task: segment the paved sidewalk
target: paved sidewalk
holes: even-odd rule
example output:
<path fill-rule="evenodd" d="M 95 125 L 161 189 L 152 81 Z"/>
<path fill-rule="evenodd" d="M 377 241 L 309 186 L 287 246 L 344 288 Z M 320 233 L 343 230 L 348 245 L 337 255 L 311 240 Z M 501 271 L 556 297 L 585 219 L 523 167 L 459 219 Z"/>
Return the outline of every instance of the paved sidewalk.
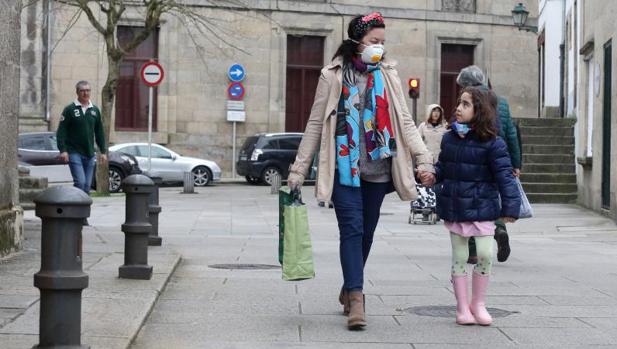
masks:
<path fill-rule="evenodd" d="M 450 260 L 450 242 L 442 224 L 432 226 L 407 224 L 409 204 L 392 195 L 386 197 L 372 252 L 366 268 L 365 291 L 367 295 L 368 328 L 361 332 L 348 332 L 337 299 L 341 281 L 336 220 L 332 209 L 318 207 L 312 195 L 313 187 L 304 187 L 304 197 L 308 205 L 316 272 L 316 279 L 297 282 L 284 282 L 277 264 L 278 197 L 270 194 L 270 188 L 239 183 L 222 183 L 208 188 L 197 188 L 198 194 L 179 194 L 182 188 L 165 188 L 161 190 L 160 234 L 163 238 L 163 247 L 150 248 L 150 261 L 156 273 L 152 281 L 131 281 L 117 279 L 117 267 L 122 264 L 123 236 L 119 229 L 124 217 L 124 200 L 122 196 L 95 199 L 90 220 L 92 226 L 84 230 L 85 266 L 90 277 L 90 286 L 84 292 L 83 327 L 82 342 L 96 348 L 125 348 L 147 318 L 131 347 L 135 349 L 175 349 L 198 348 L 216 349 L 315 348 L 333 349 L 472 348 L 617 348 L 617 226 L 607 218 L 573 205 L 535 205 L 536 217 L 509 225 L 513 252 L 507 263 L 495 263 L 487 302 L 496 320 L 492 327 L 458 326 L 454 323 L 454 298 L 449 280 Z M 28 348 L 37 343 L 38 319 L 38 290 L 31 285 L 39 267 L 36 229 L 37 220 L 29 210 L 27 251 L 0 264 L 0 348 Z M 275 268 L 261 270 L 215 269 L 214 264 L 265 264 Z M 163 291 L 163 285 L 179 259 L 178 253 L 183 256 Z"/>
<path fill-rule="evenodd" d="M 123 264 L 124 235 L 119 228 L 124 219 L 124 195 L 108 198 L 94 198 L 92 209 L 93 218 L 88 219 L 93 226 L 83 227 L 83 268 L 89 276 L 89 286 L 82 292 L 82 344 L 101 349 L 123 349 L 128 347 L 145 320 L 180 259 L 180 255 L 166 247 L 149 247 L 149 264 L 153 266 L 153 277 L 150 281 L 118 279 L 118 267 Z M 33 275 L 40 270 L 40 219 L 34 216 L 34 211 L 25 211 L 25 244 L 22 252 L 0 261 L 0 349 L 29 348 L 38 344 L 39 316 L 39 290 L 33 286 Z M 114 219 L 107 219 L 111 215 Z"/>
<path fill-rule="evenodd" d="M 385 201 L 372 252 L 367 265 L 365 286 L 369 327 L 363 332 L 348 332 L 337 299 L 341 278 L 338 256 L 337 228 L 333 210 L 318 207 L 312 195 L 313 187 L 304 187 L 304 197 L 308 205 L 316 271 L 316 279 L 298 282 L 281 281 L 280 269 L 260 270 L 228 270 L 211 268 L 215 264 L 256 264 L 277 265 L 277 196 L 271 195 L 268 187 L 225 184 L 199 189 L 199 195 L 180 195 L 172 188 L 166 189 L 160 198 L 166 214 L 161 223 L 161 233 L 167 246 L 183 254 L 182 260 L 132 347 L 136 349 L 177 348 L 235 349 L 288 348 L 362 349 L 437 348 L 549 348 L 617 347 L 617 226 L 607 218 L 573 205 L 535 205 L 536 217 L 510 225 L 513 253 L 507 263 L 495 263 L 487 303 L 496 317 L 493 327 L 457 326 L 454 322 L 454 298 L 449 280 L 450 260 L 450 242 L 442 224 L 435 226 L 415 226 L 407 224 L 409 205 L 390 194 Z"/>

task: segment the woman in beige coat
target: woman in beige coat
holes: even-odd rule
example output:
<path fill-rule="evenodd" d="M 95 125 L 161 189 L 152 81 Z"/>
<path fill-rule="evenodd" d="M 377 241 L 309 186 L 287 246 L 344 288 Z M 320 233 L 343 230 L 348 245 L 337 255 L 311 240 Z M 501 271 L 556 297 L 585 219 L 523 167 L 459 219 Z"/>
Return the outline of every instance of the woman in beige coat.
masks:
<path fill-rule="evenodd" d="M 427 107 L 426 116 L 426 120 L 419 125 L 418 130 L 423 140 L 433 157 L 433 163 L 437 163 L 443 136 L 448 130 L 447 125 L 444 115 L 443 108 L 437 104 L 431 104 Z"/>
<path fill-rule="evenodd" d="M 340 257 L 344 281 L 339 298 L 348 317 L 347 326 L 352 330 L 362 329 L 366 324 L 364 313 L 363 278 L 363 268 L 369 254 L 374 232 L 379 218 L 381 205 L 386 194 L 395 190 L 402 200 L 409 201 L 415 199 L 416 195 L 412 156 L 416 159 L 421 180 L 430 186 L 434 180 L 434 171 L 432 158 L 421 138 L 408 111 L 400 80 L 393 64 L 384 59 L 385 25 L 382 16 L 377 12 L 364 16 L 358 16 L 352 19 L 348 28 L 348 38 L 339 47 L 331 63 L 322 69 L 311 113 L 295 161 L 290 170 L 288 184 L 293 189 L 298 189 L 302 184 L 309 170 L 315 153 L 319 150 L 319 160 L 315 187 L 317 199 L 324 202 L 333 202 L 340 232 Z"/>

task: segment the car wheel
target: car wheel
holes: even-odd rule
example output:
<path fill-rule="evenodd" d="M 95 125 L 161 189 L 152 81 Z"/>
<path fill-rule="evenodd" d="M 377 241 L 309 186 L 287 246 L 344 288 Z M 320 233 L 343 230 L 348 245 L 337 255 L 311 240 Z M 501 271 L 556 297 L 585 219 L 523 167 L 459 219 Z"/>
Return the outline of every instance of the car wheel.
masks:
<path fill-rule="evenodd" d="M 245 176 L 246 181 L 251 184 L 258 184 L 262 181 L 261 180 L 259 177 Z"/>
<path fill-rule="evenodd" d="M 115 167 L 111 166 L 109 168 L 109 192 L 114 193 L 119 192 L 121 189 L 122 182 L 124 178 L 122 171 Z"/>
<path fill-rule="evenodd" d="M 279 169 L 275 167 L 267 167 L 262 173 L 261 179 L 264 183 L 268 185 L 272 185 L 273 178 L 278 175 L 279 176 L 281 176 L 281 173 Z"/>
<path fill-rule="evenodd" d="M 194 186 L 198 186 L 199 187 L 208 185 L 210 183 L 212 176 L 210 171 L 207 167 L 203 166 L 198 166 L 192 170 L 194 181 Z"/>

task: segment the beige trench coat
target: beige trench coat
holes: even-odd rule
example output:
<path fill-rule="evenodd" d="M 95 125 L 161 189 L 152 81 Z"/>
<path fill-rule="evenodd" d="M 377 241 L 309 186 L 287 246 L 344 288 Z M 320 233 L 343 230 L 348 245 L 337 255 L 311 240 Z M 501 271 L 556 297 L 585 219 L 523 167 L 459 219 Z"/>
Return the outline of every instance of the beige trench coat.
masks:
<path fill-rule="evenodd" d="M 322 69 L 309 119 L 294 163 L 289 171 L 305 178 L 309 171 L 315 153 L 319 148 L 319 159 L 315 189 L 317 199 L 325 202 L 330 201 L 332 195 L 336 160 L 336 148 L 335 137 L 337 108 L 342 88 L 342 58 L 338 57 Z M 406 201 L 415 200 L 417 195 L 412 162 L 412 154 L 416 161 L 420 170 L 434 172 L 432 157 L 421 138 L 406 105 L 400 79 L 393 64 L 384 61 L 381 68 L 384 78 L 389 105 L 389 109 L 397 150 L 396 156 L 392 160 L 392 178 L 394 187 L 400 198 Z"/>

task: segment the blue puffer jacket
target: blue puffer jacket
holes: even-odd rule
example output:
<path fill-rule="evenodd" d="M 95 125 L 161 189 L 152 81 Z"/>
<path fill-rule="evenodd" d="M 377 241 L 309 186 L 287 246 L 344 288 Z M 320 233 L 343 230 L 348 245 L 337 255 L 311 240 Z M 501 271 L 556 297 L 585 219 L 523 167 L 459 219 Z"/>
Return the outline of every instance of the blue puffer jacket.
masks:
<path fill-rule="evenodd" d="M 439 160 L 435 166 L 437 179 L 435 188 L 437 199 L 437 214 L 446 221 L 458 222 L 479 221 L 493 221 L 500 217 L 507 217 L 518 218 L 521 202 L 517 184 L 512 173 L 512 166 L 506 145 L 502 138 L 498 137 L 496 139 L 484 142 L 480 141 L 474 132 L 470 131 L 465 138 L 461 138 L 452 130 L 445 134 L 442 140 Z"/>

